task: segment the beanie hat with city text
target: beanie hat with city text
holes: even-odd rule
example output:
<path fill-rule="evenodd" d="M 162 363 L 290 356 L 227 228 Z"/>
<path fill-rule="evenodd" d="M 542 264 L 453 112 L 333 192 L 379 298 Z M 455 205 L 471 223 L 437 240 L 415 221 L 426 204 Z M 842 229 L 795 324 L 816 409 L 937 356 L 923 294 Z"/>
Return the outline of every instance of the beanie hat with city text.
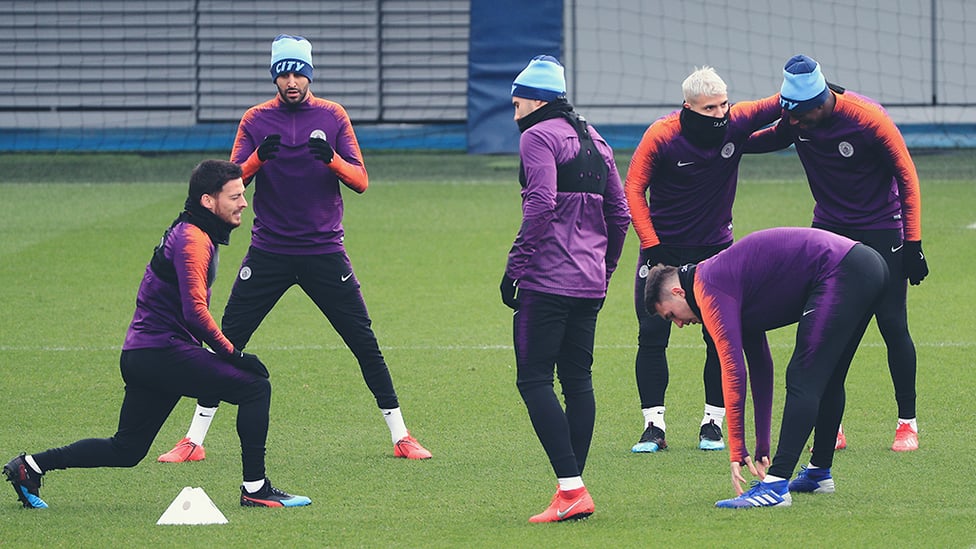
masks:
<path fill-rule="evenodd" d="M 311 46 L 310 42 L 303 37 L 281 34 L 275 38 L 272 44 L 272 50 L 270 72 L 274 82 L 281 73 L 294 73 L 306 76 L 311 82 L 313 75 L 313 70 Z"/>

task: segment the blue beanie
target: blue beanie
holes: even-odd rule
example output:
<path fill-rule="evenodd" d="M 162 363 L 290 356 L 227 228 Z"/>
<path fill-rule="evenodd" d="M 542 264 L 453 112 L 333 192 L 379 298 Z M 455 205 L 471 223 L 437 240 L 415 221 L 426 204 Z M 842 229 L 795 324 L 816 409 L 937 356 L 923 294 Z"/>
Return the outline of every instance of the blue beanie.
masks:
<path fill-rule="evenodd" d="M 274 82 L 280 74 L 290 72 L 305 76 L 311 81 L 313 76 L 313 68 L 310 42 L 303 37 L 281 34 L 275 38 L 272 44 L 272 51 L 270 72 Z"/>
<path fill-rule="evenodd" d="M 549 102 L 566 96 L 566 85 L 563 67 L 556 58 L 548 55 L 541 55 L 533 58 L 514 80 L 511 93 L 515 97 L 545 101 Z"/>
<path fill-rule="evenodd" d="M 829 90 L 819 64 L 814 60 L 804 55 L 796 55 L 788 60 L 784 68 L 784 77 L 780 94 L 780 103 L 783 108 L 793 114 L 803 114 L 823 104 L 829 96 Z"/>

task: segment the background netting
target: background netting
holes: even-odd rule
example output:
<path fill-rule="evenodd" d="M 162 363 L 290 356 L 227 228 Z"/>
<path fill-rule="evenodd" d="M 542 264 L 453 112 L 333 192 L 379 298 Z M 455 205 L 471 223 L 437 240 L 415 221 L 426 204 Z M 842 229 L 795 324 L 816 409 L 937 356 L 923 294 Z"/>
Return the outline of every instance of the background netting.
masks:
<path fill-rule="evenodd" d="M 274 96 L 268 70 L 271 40 L 279 33 L 302 35 L 312 41 L 315 70 L 314 93 L 345 105 L 366 148 L 464 148 L 468 106 L 468 40 L 473 32 L 501 41 L 526 39 L 471 21 L 471 2 L 452 0 L 297 1 L 279 4 L 260 1 L 37 1 L 0 2 L 0 68 L 6 76 L 0 88 L 0 150 L 183 150 L 229 148 L 236 123 L 246 108 Z M 571 100 L 620 146 L 634 146 L 643 126 L 680 104 L 680 81 L 697 66 L 712 65 L 728 83 L 732 101 L 766 96 L 778 91 L 783 63 L 794 53 L 806 53 L 820 61 L 828 80 L 880 100 L 903 128 L 915 125 L 944 146 L 971 146 L 976 122 L 976 104 L 967 90 L 976 80 L 976 4 L 962 0 L 867 0 L 773 1 L 567 0 L 564 4 L 563 52 Z M 497 0 L 498 9 L 519 18 L 519 0 Z M 508 103 L 507 90 L 499 90 L 498 102 Z"/>

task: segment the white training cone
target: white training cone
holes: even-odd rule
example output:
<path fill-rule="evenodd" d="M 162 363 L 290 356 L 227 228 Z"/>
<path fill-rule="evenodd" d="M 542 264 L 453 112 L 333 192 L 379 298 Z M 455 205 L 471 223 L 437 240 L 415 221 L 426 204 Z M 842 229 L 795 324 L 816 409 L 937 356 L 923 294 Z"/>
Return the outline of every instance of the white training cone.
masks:
<path fill-rule="evenodd" d="M 189 525 L 212 524 L 226 524 L 228 521 L 201 487 L 185 487 L 178 495 L 157 521 L 156 525 L 170 524 Z"/>

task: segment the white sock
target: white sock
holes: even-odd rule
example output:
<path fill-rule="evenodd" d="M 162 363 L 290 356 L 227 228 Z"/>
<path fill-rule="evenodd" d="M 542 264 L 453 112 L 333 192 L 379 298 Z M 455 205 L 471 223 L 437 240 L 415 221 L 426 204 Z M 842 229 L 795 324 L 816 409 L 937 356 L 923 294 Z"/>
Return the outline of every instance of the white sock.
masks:
<path fill-rule="evenodd" d="M 247 493 L 253 494 L 263 488 L 265 481 L 265 479 L 254 481 L 243 481 L 242 485 Z"/>
<path fill-rule="evenodd" d="M 393 409 L 381 409 L 381 411 L 387 424 L 391 434 L 392 440 L 394 444 L 403 438 L 409 435 L 408 431 L 405 425 L 400 408 Z"/>
<path fill-rule="evenodd" d="M 705 425 L 712 421 L 714 421 L 717 426 L 721 428 L 725 415 L 725 407 L 717 407 L 706 404 L 704 407 L 704 413 L 701 425 Z"/>
<path fill-rule="evenodd" d="M 574 476 L 576 477 L 558 478 L 559 490 L 563 491 L 574 490 L 580 488 L 584 486 L 581 476 Z"/>
<path fill-rule="evenodd" d="M 45 473 L 41 469 L 37 464 L 32 455 L 26 455 L 24 458 L 25 461 L 36 473 L 41 474 Z"/>
<path fill-rule="evenodd" d="M 898 423 L 899 425 L 904 424 L 909 424 L 914 432 L 918 434 L 917 422 L 916 418 L 907 419 L 899 418 Z"/>
<path fill-rule="evenodd" d="M 217 407 L 207 408 L 209 407 L 202 407 L 198 403 L 189 428 L 187 432 L 186 437 L 192 442 L 198 445 L 202 445 L 212 422 L 213 417 L 217 410 Z"/>
<path fill-rule="evenodd" d="M 649 423 L 652 423 L 661 430 L 666 432 L 666 424 L 664 418 L 665 408 L 663 405 L 654 407 L 642 409 L 642 411 L 644 418 L 644 428 L 646 428 Z"/>
<path fill-rule="evenodd" d="M 761 481 L 764 483 L 774 483 L 774 482 L 786 480 L 784 478 L 772 475 L 767 474 L 763 480 Z"/>

